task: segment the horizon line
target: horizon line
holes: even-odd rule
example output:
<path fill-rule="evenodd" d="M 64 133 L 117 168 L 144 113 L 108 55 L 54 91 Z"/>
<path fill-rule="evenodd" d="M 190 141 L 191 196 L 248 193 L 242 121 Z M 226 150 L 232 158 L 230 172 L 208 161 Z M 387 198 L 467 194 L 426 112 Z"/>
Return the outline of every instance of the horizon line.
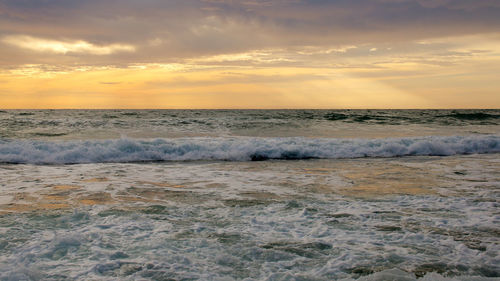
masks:
<path fill-rule="evenodd" d="M 225 110 L 500 110 L 500 108 L 0 108 L 0 110 L 61 110 L 220 110 L 218 111 Z"/>

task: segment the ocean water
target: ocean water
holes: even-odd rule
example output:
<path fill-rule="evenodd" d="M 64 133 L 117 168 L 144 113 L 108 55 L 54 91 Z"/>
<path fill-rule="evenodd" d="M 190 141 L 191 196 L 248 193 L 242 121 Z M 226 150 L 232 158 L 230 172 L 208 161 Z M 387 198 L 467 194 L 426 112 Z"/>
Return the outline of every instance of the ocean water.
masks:
<path fill-rule="evenodd" d="M 0 112 L 0 280 L 500 280 L 500 110 L 5 110 Z"/>

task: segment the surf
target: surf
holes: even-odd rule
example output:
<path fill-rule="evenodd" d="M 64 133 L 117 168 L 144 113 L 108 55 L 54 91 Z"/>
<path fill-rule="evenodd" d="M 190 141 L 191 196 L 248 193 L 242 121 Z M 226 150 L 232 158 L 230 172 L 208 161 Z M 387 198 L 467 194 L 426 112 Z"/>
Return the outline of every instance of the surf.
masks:
<path fill-rule="evenodd" d="M 188 161 L 209 160 L 232 161 L 287 160 L 314 159 L 336 159 L 374 157 L 438 156 L 500 153 L 500 135 L 475 135 L 473 136 L 434 136 L 403 138 L 362 139 L 312 138 L 296 137 L 281 138 L 263 137 L 213 137 L 140 139 L 124 138 L 109 140 L 62 141 L 26 140 L 0 140 L 0 162 L 4 163 L 27 164 L 56 164 L 145 162 L 152 161 Z"/>

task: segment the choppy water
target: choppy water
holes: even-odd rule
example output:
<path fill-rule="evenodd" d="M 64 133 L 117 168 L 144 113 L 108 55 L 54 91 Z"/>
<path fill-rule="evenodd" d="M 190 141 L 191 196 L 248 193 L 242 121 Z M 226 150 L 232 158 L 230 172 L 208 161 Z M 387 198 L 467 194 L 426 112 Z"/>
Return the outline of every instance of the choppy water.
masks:
<path fill-rule="evenodd" d="M 0 235 L 0 280 L 389 280 L 500 280 L 500 215 L 499 211 L 500 179 L 500 110 L 452 111 L 328 111 L 324 110 L 246 111 L 145 111 L 114 110 L 10 111 L 0 111 Z"/>
<path fill-rule="evenodd" d="M 108 139 L 126 136 L 133 138 L 169 138 L 203 136 L 214 137 L 244 136 L 255 137 L 293 137 L 368 138 L 395 137 L 489 133 L 497 133 L 500 122 L 500 110 L 29 110 L 9 110 L 0 112 L 0 137 L 6 139 L 59 139 L 63 140 L 80 139 Z"/>

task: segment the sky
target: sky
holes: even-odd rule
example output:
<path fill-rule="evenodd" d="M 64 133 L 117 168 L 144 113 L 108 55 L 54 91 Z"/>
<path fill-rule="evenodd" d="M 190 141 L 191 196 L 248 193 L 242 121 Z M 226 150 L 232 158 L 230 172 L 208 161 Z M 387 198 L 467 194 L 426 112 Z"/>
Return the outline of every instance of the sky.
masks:
<path fill-rule="evenodd" d="M 447 108 L 500 108 L 500 0 L 175 0 L 0 0 L 0 108 L 164 108 L 168 109 L 193 108 Z"/>

